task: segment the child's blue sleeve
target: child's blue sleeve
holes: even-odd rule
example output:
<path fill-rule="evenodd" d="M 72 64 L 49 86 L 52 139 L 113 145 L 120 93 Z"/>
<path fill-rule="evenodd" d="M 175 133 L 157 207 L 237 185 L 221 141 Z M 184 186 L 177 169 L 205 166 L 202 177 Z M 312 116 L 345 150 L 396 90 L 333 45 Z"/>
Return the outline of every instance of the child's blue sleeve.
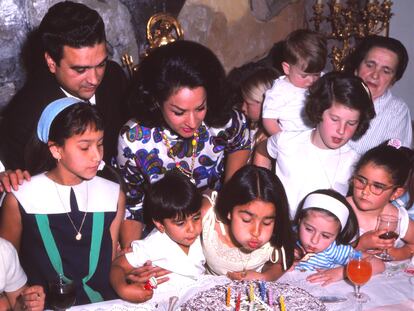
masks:
<path fill-rule="evenodd" d="M 349 260 L 349 256 L 353 248 L 351 245 L 337 245 L 337 246 L 334 258 L 335 263 L 339 265 L 343 265 L 347 264 Z"/>

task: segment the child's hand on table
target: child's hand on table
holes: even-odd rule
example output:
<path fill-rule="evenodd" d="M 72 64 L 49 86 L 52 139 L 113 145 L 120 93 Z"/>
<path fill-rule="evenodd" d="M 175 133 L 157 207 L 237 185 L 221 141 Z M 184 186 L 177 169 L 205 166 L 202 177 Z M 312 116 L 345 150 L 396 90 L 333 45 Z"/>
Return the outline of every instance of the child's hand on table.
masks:
<path fill-rule="evenodd" d="M 157 279 L 157 283 L 158 285 L 163 283 L 169 280 L 168 276 L 164 276 L 170 274 L 171 272 L 162 268 L 158 267 L 152 265 L 151 261 L 147 261 L 144 265 L 144 266 L 137 268 L 134 269 L 128 274 L 127 279 L 128 280 L 132 283 L 146 283 L 151 277 L 155 277 Z"/>
<path fill-rule="evenodd" d="M 340 267 L 329 269 L 317 269 L 317 272 L 313 274 L 308 276 L 307 279 L 310 283 L 321 283 L 320 286 L 325 286 L 334 282 L 344 279 L 344 267 Z"/>

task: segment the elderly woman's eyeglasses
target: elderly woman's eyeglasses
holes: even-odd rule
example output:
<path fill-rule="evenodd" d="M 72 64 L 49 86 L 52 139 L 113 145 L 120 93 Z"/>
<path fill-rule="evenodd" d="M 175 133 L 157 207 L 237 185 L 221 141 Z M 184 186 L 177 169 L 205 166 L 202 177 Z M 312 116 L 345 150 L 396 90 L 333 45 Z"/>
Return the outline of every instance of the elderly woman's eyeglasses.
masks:
<path fill-rule="evenodd" d="M 388 186 L 380 183 L 374 182 L 370 182 L 364 177 L 358 175 L 354 175 L 356 176 L 353 176 L 353 186 L 359 190 L 363 190 L 368 186 L 371 193 L 375 195 L 380 195 L 385 191 L 393 188 L 397 186 L 395 185 L 390 185 Z"/>

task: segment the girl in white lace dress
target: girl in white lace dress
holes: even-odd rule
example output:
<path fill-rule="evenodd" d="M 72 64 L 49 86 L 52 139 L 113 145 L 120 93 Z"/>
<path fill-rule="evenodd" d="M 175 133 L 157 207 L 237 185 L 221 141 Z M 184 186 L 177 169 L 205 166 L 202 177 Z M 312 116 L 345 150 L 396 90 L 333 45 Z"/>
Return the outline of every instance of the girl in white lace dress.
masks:
<path fill-rule="evenodd" d="M 202 244 L 207 263 L 207 272 L 216 275 L 226 275 L 232 279 L 245 280 L 259 279 L 269 281 L 277 279 L 293 262 L 293 252 L 294 244 L 292 231 L 289 220 L 288 206 L 285 191 L 279 179 L 269 170 L 251 165 L 247 165 L 239 170 L 224 186 L 215 201 L 215 195 L 210 198 L 212 205 L 203 210 L 203 219 Z"/>

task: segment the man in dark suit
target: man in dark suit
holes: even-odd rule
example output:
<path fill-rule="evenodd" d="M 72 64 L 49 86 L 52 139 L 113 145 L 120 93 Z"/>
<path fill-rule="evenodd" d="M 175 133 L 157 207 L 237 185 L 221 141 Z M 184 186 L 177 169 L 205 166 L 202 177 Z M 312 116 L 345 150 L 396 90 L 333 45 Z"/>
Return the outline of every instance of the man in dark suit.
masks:
<path fill-rule="evenodd" d="M 120 66 L 108 59 L 106 47 L 106 40 L 104 23 L 98 12 L 82 4 L 67 1 L 58 3 L 50 8 L 39 25 L 38 32 L 42 47 L 42 63 L 28 79 L 25 85 L 15 96 L 6 109 L 0 127 L 0 148 L 1 160 L 7 169 L 25 169 L 24 152 L 26 144 L 34 133 L 42 110 L 51 102 L 59 98 L 69 96 L 95 104 L 105 121 L 104 144 L 104 158 L 107 163 L 116 152 L 118 132 L 124 121 L 124 97 L 126 89 L 126 78 Z"/>

